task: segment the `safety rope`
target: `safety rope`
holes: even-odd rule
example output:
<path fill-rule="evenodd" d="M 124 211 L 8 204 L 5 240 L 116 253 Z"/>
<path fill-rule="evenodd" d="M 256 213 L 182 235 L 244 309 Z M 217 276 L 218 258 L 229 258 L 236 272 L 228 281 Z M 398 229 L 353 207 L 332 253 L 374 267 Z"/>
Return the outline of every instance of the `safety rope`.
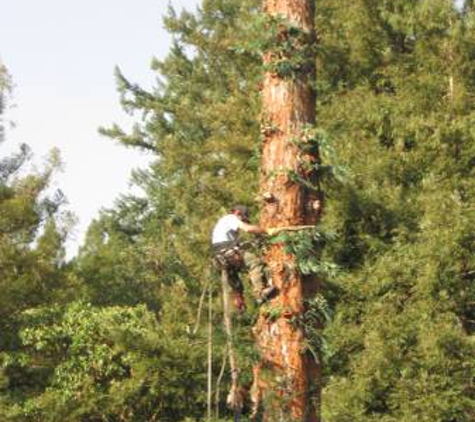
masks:
<path fill-rule="evenodd" d="M 233 338 L 233 330 L 231 312 L 229 300 L 230 290 L 227 271 L 223 268 L 221 272 L 221 276 L 223 295 L 224 324 L 226 333 L 228 357 L 231 371 L 231 387 L 227 397 L 227 405 L 234 413 L 234 421 L 239 422 L 241 418 L 241 414 L 243 406 L 243 401 L 242 390 L 239 384 L 239 370 L 235 353 Z"/>

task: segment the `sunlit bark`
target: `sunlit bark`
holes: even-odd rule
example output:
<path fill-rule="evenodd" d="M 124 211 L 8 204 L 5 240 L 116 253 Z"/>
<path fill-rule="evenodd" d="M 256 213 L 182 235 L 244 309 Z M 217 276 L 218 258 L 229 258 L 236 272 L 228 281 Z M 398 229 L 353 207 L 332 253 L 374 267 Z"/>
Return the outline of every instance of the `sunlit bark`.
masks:
<path fill-rule="evenodd" d="M 274 244 L 267 250 L 266 257 L 272 283 L 279 289 L 279 293 L 268 306 L 279 311 L 271 317 L 263 311 L 254 329 L 254 335 L 263 360 L 255 369 L 254 399 L 259 400 L 264 410 L 264 421 L 297 421 L 314 422 L 319 420 L 320 384 L 320 369 L 315 360 L 305 349 L 305 331 L 294 322 L 305 310 L 304 299 L 316 293 L 319 283 L 311 278 L 306 279 L 296 271 L 293 257 L 285 252 L 282 244 Z M 318 193 L 295 181 L 295 175 L 306 180 L 314 177 L 303 163 L 318 160 L 317 156 L 304 155 L 295 140 L 304 141 L 305 128 L 315 123 L 315 95 L 310 83 L 314 78 L 314 68 L 312 62 L 289 77 L 272 70 L 272 61 L 276 59 L 271 52 L 266 52 L 264 59 L 269 68 L 264 77 L 262 96 L 263 105 L 262 126 L 263 139 L 260 188 L 263 200 L 260 224 L 265 227 L 280 227 L 316 223 L 318 216 L 314 206 Z M 288 24 L 306 33 L 305 42 L 311 44 L 315 42 L 314 14 L 314 0 L 264 0 L 264 13 L 283 22 L 282 32 Z"/>

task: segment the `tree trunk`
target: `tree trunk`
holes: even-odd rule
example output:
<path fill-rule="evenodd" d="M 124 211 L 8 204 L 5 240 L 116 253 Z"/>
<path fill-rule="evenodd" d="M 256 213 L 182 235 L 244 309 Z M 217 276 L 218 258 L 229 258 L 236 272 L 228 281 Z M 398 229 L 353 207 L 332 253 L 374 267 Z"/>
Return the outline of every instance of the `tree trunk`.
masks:
<path fill-rule="evenodd" d="M 263 105 L 262 126 L 263 140 L 260 189 L 264 203 L 262 208 L 260 224 L 264 227 L 276 227 L 316 224 L 318 215 L 315 205 L 320 193 L 307 186 L 318 183 L 315 172 L 311 165 L 318 161 L 318 152 L 302 149 L 299 143 L 305 142 L 305 128 L 315 123 L 315 95 L 311 85 L 315 78 L 315 59 L 312 53 L 315 40 L 314 15 L 314 0 L 264 0 L 264 12 L 269 16 L 269 30 L 276 30 L 277 41 L 293 43 L 294 48 L 286 52 L 279 48 L 265 52 L 264 61 L 267 70 L 264 77 L 262 97 Z M 263 359 L 255 370 L 253 397 L 262 399 L 265 421 L 294 421 L 319 422 L 320 384 L 320 366 L 306 350 L 304 327 L 294 322 L 302 318 L 305 311 L 305 299 L 315 295 L 318 289 L 318 281 L 309 277 L 303 277 L 296 269 L 294 257 L 286 253 L 283 244 L 273 244 L 267 250 L 265 256 L 272 284 L 279 289 L 279 294 L 263 309 L 254 329 L 257 346 Z M 279 63 L 287 64 L 285 73 L 278 68 Z"/>

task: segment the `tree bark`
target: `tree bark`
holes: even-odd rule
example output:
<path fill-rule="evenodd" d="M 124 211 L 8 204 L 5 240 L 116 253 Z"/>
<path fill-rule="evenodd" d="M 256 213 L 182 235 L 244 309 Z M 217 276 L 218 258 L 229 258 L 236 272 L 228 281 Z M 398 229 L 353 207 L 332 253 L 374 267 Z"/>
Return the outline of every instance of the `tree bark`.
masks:
<path fill-rule="evenodd" d="M 295 69 L 291 76 L 279 74 L 275 67 L 276 60 L 288 59 L 268 50 L 264 55 L 265 72 L 262 93 L 262 128 L 263 138 L 260 187 L 263 200 L 260 225 L 264 227 L 277 227 L 316 224 L 319 215 L 314 206 L 320 194 L 297 180 L 318 183 L 315 172 L 309 169 L 318 159 L 318 153 L 303 152 L 297 142 L 305 142 L 305 128 L 315 123 L 315 95 L 311 85 L 315 78 L 315 60 L 311 55 L 305 65 Z M 279 312 L 262 312 L 253 330 L 262 360 L 254 372 L 253 398 L 262 400 L 265 421 L 292 421 L 315 422 L 320 420 L 320 366 L 306 350 L 304 328 L 292 322 L 305 314 L 305 298 L 313 297 L 318 290 L 318 281 L 310 277 L 304 277 L 297 271 L 293 256 L 286 253 L 283 244 L 273 244 L 266 250 L 265 257 L 272 284 L 279 289 L 279 294 L 266 306 Z M 289 26 L 297 29 L 302 36 L 298 42 L 299 51 L 315 43 L 314 0 L 264 0 L 264 12 L 277 23 L 277 39 L 289 41 Z"/>

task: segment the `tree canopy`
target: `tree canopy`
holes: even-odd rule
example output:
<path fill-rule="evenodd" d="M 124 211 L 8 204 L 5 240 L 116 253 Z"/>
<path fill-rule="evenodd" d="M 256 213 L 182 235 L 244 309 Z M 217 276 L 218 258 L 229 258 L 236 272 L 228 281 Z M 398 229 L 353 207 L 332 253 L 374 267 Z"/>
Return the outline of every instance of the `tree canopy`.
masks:
<path fill-rule="evenodd" d="M 215 221 L 237 202 L 248 205 L 257 220 L 261 113 L 260 92 L 263 70 L 262 51 L 270 44 L 258 0 L 205 0 L 196 12 L 169 10 L 164 21 L 174 41 L 167 58 L 153 61 L 152 70 L 158 78 L 156 86 L 146 91 L 117 69 L 117 82 L 123 107 L 137 122 L 131 132 L 105 121 L 101 132 L 124 146 L 147 151 L 154 157 L 149 167 L 135 171 L 131 179 L 144 193 L 119 197 L 114 207 L 101 213 L 89 228 L 85 243 L 71 263 L 64 259 L 64 244 L 70 225 L 63 195 L 48 188 L 59 163 L 54 154 L 42 170 L 26 171 L 30 148 L 19 145 L 17 153 L 0 158 L 0 402 L 0 419 L 7 421 L 93 422 L 98 421 L 202 421 L 206 413 L 206 344 L 209 340 L 204 321 L 203 294 L 212 289 L 213 373 L 219 420 L 232 420 L 224 404 L 228 371 L 220 379 L 225 342 L 222 330 L 219 284 L 210 262 L 209 235 Z M 322 188 L 325 194 L 321 231 L 329 234 L 324 251 L 314 256 L 328 264 L 315 323 L 326 322 L 315 344 L 324 369 L 323 414 L 324 422 L 468 422 L 474 420 L 475 331 L 475 215 L 474 204 L 475 126 L 475 12 L 469 0 L 460 8 L 448 0 L 383 1 L 371 0 L 317 0 L 316 5 L 316 77 L 312 83 L 317 93 L 315 135 L 322 157 Z M 251 326 L 258 310 L 248 296 L 249 312 L 238 320 L 239 358 L 245 383 L 251 378 L 250 367 L 256 356 L 251 346 Z M 8 92 L 10 84 L 6 70 L 0 69 L 0 92 Z"/>

